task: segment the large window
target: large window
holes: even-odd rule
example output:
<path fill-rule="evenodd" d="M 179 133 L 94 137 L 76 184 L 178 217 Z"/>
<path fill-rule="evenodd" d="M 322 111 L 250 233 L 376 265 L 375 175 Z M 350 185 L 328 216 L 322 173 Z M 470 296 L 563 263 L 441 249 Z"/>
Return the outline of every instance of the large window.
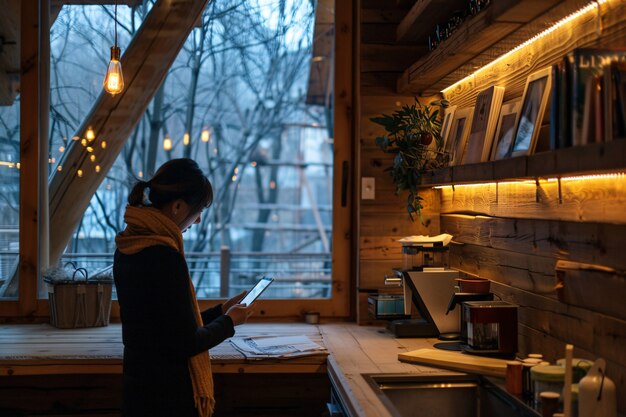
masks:
<path fill-rule="evenodd" d="M 92 199 L 62 258 L 71 259 L 93 271 L 111 264 L 115 234 L 124 228 L 123 215 L 126 198 L 135 180 L 151 176 L 160 164 L 171 158 L 188 157 L 196 159 L 208 175 L 215 189 L 215 202 L 199 224 L 185 234 L 186 253 L 200 298 L 226 297 L 250 287 L 259 273 L 276 273 L 278 281 L 267 291 L 267 298 L 329 298 L 333 295 L 332 278 L 334 168 L 333 99 L 333 2 L 313 2 L 294 0 L 229 0 L 209 3 L 196 27 L 192 31 L 157 93 Z M 84 121 L 99 94 L 113 36 L 113 6 L 74 6 L 64 6 L 51 29 L 51 74 L 50 175 L 81 175 L 63 164 L 63 154 L 74 135 Z M 133 8 L 119 6 L 119 42 L 123 52 L 151 8 L 150 4 Z M 97 156 L 92 169 L 99 169 Z"/>

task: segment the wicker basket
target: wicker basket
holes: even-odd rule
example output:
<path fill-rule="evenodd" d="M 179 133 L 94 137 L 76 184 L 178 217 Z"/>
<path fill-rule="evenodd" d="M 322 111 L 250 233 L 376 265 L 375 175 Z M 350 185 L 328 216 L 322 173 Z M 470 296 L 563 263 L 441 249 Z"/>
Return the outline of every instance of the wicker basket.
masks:
<path fill-rule="evenodd" d="M 50 323 L 57 328 L 78 328 L 107 326 L 109 322 L 112 294 L 112 277 L 89 278 L 87 271 L 83 268 L 76 268 L 69 277 L 64 273 L 59 273 L 57 269 L 54 274 L 46 276 L 44 280 L 48 285 L 48 294 L 50 313 Z"/>

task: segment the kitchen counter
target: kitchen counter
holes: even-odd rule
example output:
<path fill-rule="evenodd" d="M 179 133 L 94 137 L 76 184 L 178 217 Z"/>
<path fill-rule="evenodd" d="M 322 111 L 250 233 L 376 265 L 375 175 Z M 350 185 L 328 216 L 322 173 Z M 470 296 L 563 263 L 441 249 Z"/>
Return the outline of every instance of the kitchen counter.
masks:
<path fill-rule="evenodd" d="M 362 417 L 390 417 L 391 415 L 362 374 L 412 374 L 439 373 L 441 369 L 399 362 L 397 354 L 423 348 L 430 348 L 437 339 L 395 338 L 382 327 L 360 326 L 353 323 L 333 323 L 317 325 L 298 323 L 252 323 L 237 327 L 237 336 L 272 335 L 307 335 L 313 340 L 327 347 L 329 354 L 289 359 L 274 359 L 248 360 L 228 343 L 223 343 L 210 351 L 215 374 L 265 373 L 322 374 L 328 372 L 335 384 L 351 415 Z M 46 324 L 31 325 L 0 325 L 0 376 L 23 375 L 94 374 L 121 374 L 122 355 L 121 327 L 118 323 L 99 328 L 60 330 Z"/>

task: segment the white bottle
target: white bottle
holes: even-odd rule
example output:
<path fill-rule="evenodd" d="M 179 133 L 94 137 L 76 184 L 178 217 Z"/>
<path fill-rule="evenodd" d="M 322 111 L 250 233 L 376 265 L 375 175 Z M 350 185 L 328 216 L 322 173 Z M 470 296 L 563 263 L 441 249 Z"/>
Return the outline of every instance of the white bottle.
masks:
<path fill-rule="evenodd" d="M 585 377 L 580 380 L 579 385 L 578 403 L 579 409 L 578 417 L 617 417 L 616 391 L 614 382 L 605 375 L 606 367 L 606 363 L 604 359 L 600 358 L 594 364 Z"/>

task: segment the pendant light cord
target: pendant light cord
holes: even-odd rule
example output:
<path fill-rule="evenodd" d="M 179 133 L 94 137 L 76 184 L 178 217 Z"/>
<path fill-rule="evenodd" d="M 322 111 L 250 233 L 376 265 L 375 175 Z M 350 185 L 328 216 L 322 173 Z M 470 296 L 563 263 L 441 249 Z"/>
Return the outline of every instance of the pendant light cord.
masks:
<path fill-rule="evenodd" d="M 115 1 L 114 12 L 114 19 L 115 23 L 114 28 L 115 37 L 114 44 L 116 48 L 117 46 L 117 2 L 118 4 L 117 0 Z"/>

